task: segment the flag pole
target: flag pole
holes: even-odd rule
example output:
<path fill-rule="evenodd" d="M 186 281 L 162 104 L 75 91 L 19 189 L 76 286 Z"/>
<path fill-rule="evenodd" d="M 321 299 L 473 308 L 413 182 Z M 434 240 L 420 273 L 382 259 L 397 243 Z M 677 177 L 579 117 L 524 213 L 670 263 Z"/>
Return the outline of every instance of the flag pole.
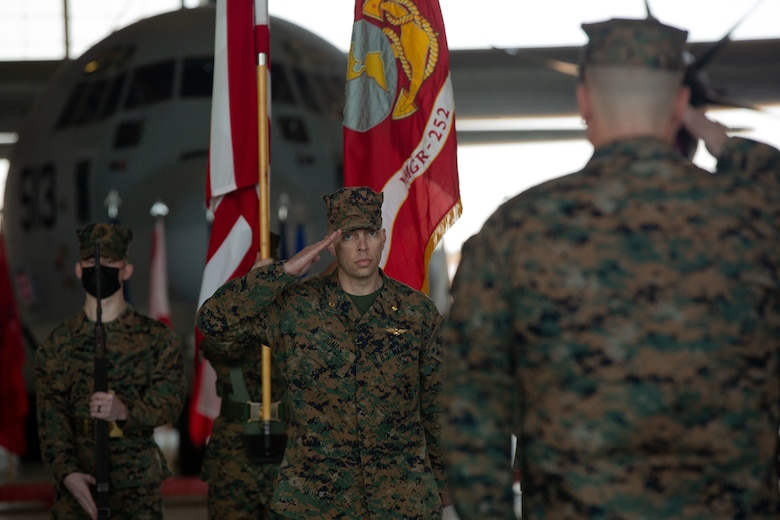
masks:
<path fill-rule="evenodd" d="M 267 65 L 268 55 L 261 51 L 258 55 L 257 74 L 258 137 L 258 178 L 259 212 L 259 235 L 258 239 L 260 258 L 267 258 L 271 257 L 270 248 L 270 216 L 269 157 L 268 118 L 267 95 Z M 270 452 L 271 428 L 271 352 L 268 346 L 262 344 L 262 418 L 264 426 L 266 452 Z"/>
<path fill-rule="evenodd" d="M 258 173 L 259 195 L 259 251 L 262 258 L 270 258 L 270 227 L 269 218 L 270 214 L 269 201 L 270 197 L 268 168 L 269 162 L 268 143 L 269 145 L 268 132 L 267 86 L 267 57 L 265 53 L 259 53 L 258 58 L 257 74 L 258 120 Z"/>

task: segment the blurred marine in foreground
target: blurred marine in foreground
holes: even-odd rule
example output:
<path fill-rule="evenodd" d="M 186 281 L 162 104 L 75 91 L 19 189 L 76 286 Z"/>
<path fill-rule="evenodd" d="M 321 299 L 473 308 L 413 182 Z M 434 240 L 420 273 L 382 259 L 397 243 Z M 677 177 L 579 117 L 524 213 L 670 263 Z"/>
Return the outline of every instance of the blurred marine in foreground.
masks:
<path fill-rule="evenodd" d="M 513 519 L 512 470 L 509 465 L 510 433 L 518 436 L 515 464 L 521 471 L 523 519 L 611 518 L 768 519 L 780 516 L 776 468 L 780 391 L 780 153 L 767 145 L 727 136 L 719 126 L 688 107 L 688 89 L 682 86 L 685 32 L 651 20 L 612 20 L 582 26 L 589 36 L 577 98 L 594 154 L 582 170 L 529 189 L 501 206 L 465 245 L 452 289 L 453 303 L 444 334 L 446 419 L 443 434 L 450 489 L 460 520 Z M 673 149 L 673 138 L 682 123 L 718 158 L 716 173 L 701 170 Z"/>

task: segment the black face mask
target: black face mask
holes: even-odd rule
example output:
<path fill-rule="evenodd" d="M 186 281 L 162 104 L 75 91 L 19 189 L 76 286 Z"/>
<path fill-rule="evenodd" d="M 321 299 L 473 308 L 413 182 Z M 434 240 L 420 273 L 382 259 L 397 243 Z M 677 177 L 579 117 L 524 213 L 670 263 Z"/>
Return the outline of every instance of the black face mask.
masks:
<path fill-rule="evenodd" d="M 119 268 L 113 267 L 100 266 L 100 279 L 101 299 L 111 296 L 121 288 L 121 284 L 119 280 Z M 95 266 L 82 268 L 82 284 L 87 293 L 97 298 L 97 279 Z"/>

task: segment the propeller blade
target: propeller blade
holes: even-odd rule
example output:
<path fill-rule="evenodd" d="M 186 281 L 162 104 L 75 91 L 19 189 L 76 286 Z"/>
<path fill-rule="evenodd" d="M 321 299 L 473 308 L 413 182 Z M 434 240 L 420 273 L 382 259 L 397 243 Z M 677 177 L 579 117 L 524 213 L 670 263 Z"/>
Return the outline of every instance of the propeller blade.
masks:
<path fill-rule="evenodd" d="M 578 64 L 550 58 L 544 58 L 533 54 L 523 53 L 522 59 L 533 62 L 541 66 L 558 72 L 568 76 L 577 77 L 579 76 L 579 68 Z M 520 49 L 510 48 L 490 47 L 493 49 L 507 54 L 513 56 L 520 56 L 519 53 Z"/>
<path fill-rule="evenodd" d="M 748 104 L 735 100 L 730 99 L 716 94 L 712 97 L 710 97 L 706 100 L 705 104 L 709 106 L 726 108 L 745 109 L 758 112 L 765 112 L 765 110 L 760 106 Z"/>
<path fill-rule="evenodd" d="M 729 98 L 726 94 L 717 91 L 712 88 L 704 70 L 710 62 L 731 40 L 731 35 L 758 6 L 764 0 L 756 0 L 753 4 L 722 38 L 712 44 L 696 58 L 689 54 L 685 57 L 689 63 L 686 68 L 684 82 L 691 90 L 690 104 L 695 107 L 708 106 L 716 106 L 728 108 L 741 108 L 758 111 L 763 111 L 759 107 L 746 104 Z"/>
<path fill-rule="evenodd" d="M 700 69 L 706 66 L 716 54 L 720 52 L 731 40 L 730 33 L 727 33 L 726 35 L 716 42 L 715 42 L 699 56 L 695 60 L 691 66 L 696 69 Z"/>
<path fill-rule="evenodd" d="M 751 15 L 764 0 L 756 0 L 754 3 L 743 15 L 731 28 L 726 34 L 730 36 L 744 21 L 749 15 Z"/>
<path fill-rule="evenodd" d="M 758 6 L 764 0 L 756 0 L 751 8 L 746 11 L 743 15 L 729 30 L 724 36 L 699 56 L 697 56 L 693 65 L 696 68 L 704 68 L 714 56 L 726 45 L 731 41 L 731 35 Z"/>
<path fill-rule="evenodd" d="M 652 15 L 649 4 L 649 0 L 645 0 L 645 3 L 644 1 L 647 17 L 649 19 L 654 19 L 656 18 Z"/>

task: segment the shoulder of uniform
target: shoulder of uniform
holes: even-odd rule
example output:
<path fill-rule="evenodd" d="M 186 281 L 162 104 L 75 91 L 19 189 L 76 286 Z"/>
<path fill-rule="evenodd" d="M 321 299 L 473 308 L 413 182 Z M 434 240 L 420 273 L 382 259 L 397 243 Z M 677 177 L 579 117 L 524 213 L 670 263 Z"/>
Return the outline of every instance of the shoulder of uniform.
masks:
<path fill-rule="evenodd" d="M 50 334 L 60 334 L 64 332 L 70 333 L 83 326 L 84 324 L 89 322 L 84 311 L 80 309 L 80 310 L 66 318 L 66 319 L 54 327 Z"/>
<path fill-rule="evenodd" d="M 413 288 L 407 284 L 401 281 L 383 274 L 384 282 L 388 288 L 406 297 L 413 298 L 421 298 L 426 299 L 429 297 L 423 292 Z"/>
<path fill-rule="evenodd" d="M 159 320 L 141 312 L 136 309 L 131 307 L 128 316 L 132 322 L 146 329 L 155 330 L 156 333 L 169 334 L 175 334 L 174 330 L 169 327 L 164 323 Z"/>
<path fill-rule="evenodd" d="M 398 301 L 403 303 L 403 307 L 408 308 L 424 309 L 428 312 L 435 313 L 439 313 L 434 301 L 425 293 L 410 286 L 396 279 L 385 276 L 386 289 L 393 294 Z"/>

